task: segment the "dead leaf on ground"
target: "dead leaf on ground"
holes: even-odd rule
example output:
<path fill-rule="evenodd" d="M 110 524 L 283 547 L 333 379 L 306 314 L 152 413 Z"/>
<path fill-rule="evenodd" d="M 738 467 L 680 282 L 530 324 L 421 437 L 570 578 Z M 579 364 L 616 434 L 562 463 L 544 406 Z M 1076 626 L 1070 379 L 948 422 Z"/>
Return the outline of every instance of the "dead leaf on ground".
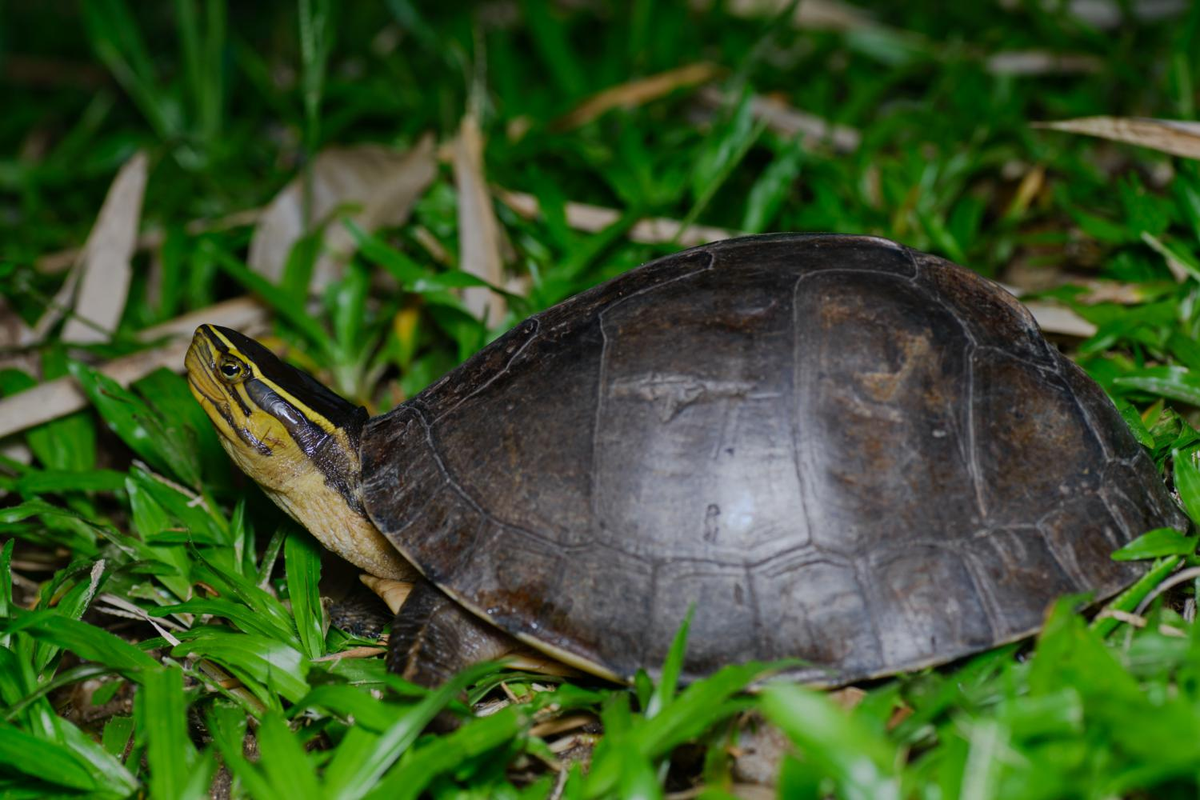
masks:
<path fill-rule="evenodd" d="M 1138 145 L 1170 154 L 1200 160 L 1200 123 L 1188 121 L 1100 116 L 1059 121 L 1033 123 L 1034 127 L 1088 135 L 1111 140 Z"/>
<path fill-rule="evenodd" d="M 635 108 L 665 96 L 678 89 L 708 82 L 718 77 L 722 71 L 717 65 L 705 62 L 699 62 L 631 81 L 604 90 L 592 96 L 553 123 L 550 128 L 561 131 L 568 130 L 584 125 L 616 108 Z"/>
<path fill-rule="evenodd" d="M 629 239 L 650 244 L 676 242 L 682 247 L 689 247 L 742 235 L 735 231 L 705 226 L 690 226 L 681 231 L 682 223 L 677 220 L 661 218 L 638 221 L 630 230 Z M 1096 332 L 1097 327 L 1068 308 L 1045 302 L 1032 302 L 1026 304 L 1041 328 L 1048 333 L 1087 338 Z M 621 215 L 614 209 L 568 201 L 565 205 L 566 223 L 573 229 L 597 233 L 617 221 Z M 494 190 L 500 199 L 517 213 L 531 220 L 541 214 L 537 199 L 528 194 L 498 188 Z M 1020 291 L 1008 288 L 1015 295 Z"/>
<path fill-rule="evenodd" d="M 219 231 L 254 225 L 262 214 L 262 209 L 252 208 L 231 213 L 217 218 L 192 220 L 185 227 L 186 232 L 194 235 L 211 231 Z M 68 248 L 47 254 L 38 258 L 36 265 L 39 272 L 46 274 L 53 274 L 69 269 L 79 258 L 83 248 Z M 163 229 L 151 229 L 142 233 L 136 240 L 136 251 L 152 250 L 161 247 L 166 237 Z"/>
<path fill-rule="evenodd" d="M 503 285 L 500 233 L 484 173 L 482 136 L 477 120 L 469 111 L 462 119 L 458 136 L 453 145 L 453 161 L 456 187 L 458 195 L 458 225 L 460 269 L 477 276 L 494 286 Z M 464 302 L 471 314 L 494 325 L 502 320 L 506 312 L 506 303 L 502 296 L 484 287 L 468 287 L 462 291 Z"/>
<path fill-rule="evenodd" d="M 1124 305 L 1135 305 L 1147 302 L 1148 296 L 1147 289 L 1140 284 L 1107 280 L 1089 279 L 1079 283 L 1088 290 L 1083 294 L 1077 296 L 1075 301 L 1088 305 L 1094 305 L 1102 303 L 1114 303 Z"/>
<path fill-rule="evenodd" d="M 848 31 L 880 26 L 868 13 L 855 6 L 835 0 L 803 0 L 797 4 L 790 0 L 730 0 L 725 5 L 725 11 L 732 15 L 742 17 L 767 17 L 777 15 L 793 5 L 792 26 L 803 29 Z M 713 5 L 712 0 L 692 0 L 692 8 L 703 10 Z"/>
<path fill-rule="evenodd" d="M 1041 164 L 1037 164 L 1025 172 L 1005 213 L 1005 217 L 1011 219 L 1019 218 L 1025 214 L 1029 207 L 1045 186 L 1045 167 Z"/>
<path fill-rule="evenodd" d="M 860 146 L 861 134 L 856 128 L 830 122 L 824 118 L 794 108 L 781 99 L 754 94 L 749 101 L 749 111 L 755 119 L 766 124 L 771 131 L 783 137 L 803 137 L 804 146 L 811 148 L 826 144 L 830 145 L 839 152 L 852 152 Z M 725 94 L 718 87 L 707 87 L 699 93 L 698 98 L 709 110 L 724 107 L 728 103 Z"/>
<path fill-rule="evenodd" d="M 167 367 L 177 372 L 183 369 L 183 358 L 195 328 L 202 323 L 210 323 L 238 329 L 252 336 L 261 331 L 268 318 L 266 309 L 253 298 L 239 297 L 187 314 L 163 324 L 149 328 L 137 335 L 140 340 L 150 342 L 160 339 L 169 340 L 161 346 L 109 362 L 100 367 L 101 372 L 124 386 L 160 367 Z M 72 378 L 64 377 L 44 383 L 0 401 L 0 438 L 87 407 L 89 402 Z"/>
<path fill-rule="evenodd" d="M 832 701 L 844 710 L 848 711 L 854 709 L 868 695 L 865 691 L 856 686 L 849 686 L 830 691 L 827 695 Z"/>
<path fill-rule="evenodd" d="M 74 313 L 67 321 L 61 337 L 63 341 L 82 344 L 106 341 L 118 325 L 125 306 L 132 275 L 131 259 L 135 251 L 148 169 L 148 158 L 141 151 L 129 159 L 120 169 L 109 190 L 75 268 L 56 297 L 56 302 L 43 316 L 36 328 L 39 338 L 45 335 L 69 307 Z"/>
<path fill-rule="evenodd" d="M 60 87 L 96 91 L 112 84 L 112 76 L 98 64 L 7 52 L 0 74 L 6 83 L 40 89 L 51 89 Z"/>
<path fill-rule="evenodd" d="M 279 281 L 292 248 L 305 232 L 340 209 L 352 206 L 357 210 L 347 216 L 366 232 L 402 224 L 436 175 L 433 140 L 427 134 L 411 150 L 402 153 L 383 146 L 371 144 L 348 147 L 330 147 L 318 154 L 311 167 L 311 204 L 309 221 L 305 219 L 304 176 L 297 176 L 278 193 L 261 215 L 251 240 L 248 261 L 250 267 L 271 281 Z M 338 278 L 345 261 L 356 249 L 353 238 L 343 225 L 334 223 L 327 226 L 324 237 L 324 251 L 313 268 L 312 289 L 319 290 Z"/>
<path fill-rule="evenodd" d="M 11 305 L 5 297 L 0 296 L 0 368 L 18 368 L 35 374 L 38 362 L 37 353 L 25 348 L 35 341 L 34 332 Z"/>
<path fill-rule="evenodd" d="M 1069 308 L 1041 301 L 1024 303 L 1042 330 L 1047 333 L 1083 338 L 1091 338 L 1098 330 L 1095 324 L 1088 321 Z"/>
<path fill-rule="evenodd" d="M 758 713 L 753 712 L 739 719 L 737 746 L 731 750 L 733 761 L 731 766 L 732 778 L 750 785 L 773 786 L 777 780 L 780 766 L 785 756 L 795 752 L 795 747 L 781 730 L 761 717 Z"/>
<path fill-rule="evenodd" d="M 1061 6 L 1065 6 L 1067 13 L 1096 28 L 1103 30 L 1111 30 L 1126 23 L 1126 11 L 1137 22 L 1152 22 L 1181 15 L 1188 9 L 1188 0 L 1112 0 L 1070 0 L 1064 3 L 1060 0 L 1041 0 L 1041 6 L 1048 11 L 1057 11 Z M 1010 11 L 1024 8 L 1024 0 L 1000 0 L 999 5 Z"/>
<path fill-rule="evenodd" d="M 987 71 L 995 75 L 1028 76 L 1094 74 L 1102 69 L 1102 62 L 1099 58 L 1085 54 L 1059 53 L 1037 50 L 998 52 L 990 55 L 985 62 Z"/>
<path fill-rule="evenodd" d="M 35 341 L 33 332 L 9 303 L 5 297 L 0 296 L 0 369 L 16 368 L 31 374 L 37 374 L 40 360 L 37 351 L 26 346 Z M 23 440 L 0 441 L 0 455 L 24 465 L 32 462 L 32 453 Z M 0 487 L 0 499 L 6 498 L 8 492 Z"/>
<path fill-rule="evenodd" d="M 646 244 L 659 244 L 675 242 L 681 247 L 690 247 L 744 235 L 739 232 L 710 226 L 694 225 L 684 227 L 682 221 L 666 218 L 650 218 L 638 222 L 631 227 L 628 234 L 630 240 Z M 567 224 L 574 229 L 589 232 L 598 232 L 608 227 L 620 219 L 621 214 L 616 209 L 569 201 L 564 205 Z M 495 188 L 496 196 L 514 211 L 529 219 L 536 219 L 540 214 L 540 207 L 537 199 L 530 194 Z"/>

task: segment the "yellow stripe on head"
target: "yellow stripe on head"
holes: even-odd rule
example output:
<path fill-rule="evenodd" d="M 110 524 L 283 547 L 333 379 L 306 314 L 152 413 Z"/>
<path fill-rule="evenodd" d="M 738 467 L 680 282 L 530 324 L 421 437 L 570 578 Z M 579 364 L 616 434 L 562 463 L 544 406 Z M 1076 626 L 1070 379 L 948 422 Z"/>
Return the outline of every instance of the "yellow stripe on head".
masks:
<path fill-rule="evenodd" d="M 292 458 L 303 456 L 316 459 L 319 452 L 330 448 L 327 440 L 336 440 L 338 447 L 357 458 L 358 438 L 367 413 L 338 396 L 304 372 L 283 362 L 259 343 L 233 330 L 212 325 L 202 325 L 197 330 L 186 360 L 189 382 L 197 399 L 204 407 L 225 440 L 226 447 L 245 468 L 252 453 L 236 454 L 235 450 L 250 450 L 265 458 L 281 450 L 300 449 Z M 265 484 L 261 476 L 252 472 L 253 477 Z"/>
<path fill-rule="evenodd" d="M 210 325 L 204 325 L 206 335 L 218 342 L 226 358 L 243 365 L 249 372 L 246 378 L 252 377 L 262 381 L 282 399 L 297 409 L 308 420 L 331 434 L 345 423 L 344 414 L 357 410 L 355 406 L 334 393 L 304 372 L 283 362 L 259 343 L 231 329 Z"/>

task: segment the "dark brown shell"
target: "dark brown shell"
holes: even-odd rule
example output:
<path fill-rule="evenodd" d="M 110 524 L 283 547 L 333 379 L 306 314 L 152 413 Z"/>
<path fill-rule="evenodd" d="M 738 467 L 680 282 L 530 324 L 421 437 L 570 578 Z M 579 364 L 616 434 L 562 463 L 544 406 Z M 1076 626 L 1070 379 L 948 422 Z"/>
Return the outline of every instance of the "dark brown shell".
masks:
<path fill-rule="evenodd" d="M 366 504 L 372 518 L 399 550 L 448 593 L 505 630 L 623 677 L 659 666 L 690 604 L 695 604 L 685 673 L 696 678 L 734 661 L 799 657 L 814 665 L 803 678 L 833 684 L 939 663 L 1035 632 L 1054 598 L 1079 591 L 1109 596 L 1142 574 L 1142 566 L 1111 561 L 1110 552 L 1152 527 L 1185 524 L 1151 463 L 1101 389 L 1045 341 L 1028 311 L 998 286 L 950 263 L 874 237 L 780 235 L 729 240 L 660 259 L 530 318 L 409 402 L 368 424 L 363 446 Z"/>

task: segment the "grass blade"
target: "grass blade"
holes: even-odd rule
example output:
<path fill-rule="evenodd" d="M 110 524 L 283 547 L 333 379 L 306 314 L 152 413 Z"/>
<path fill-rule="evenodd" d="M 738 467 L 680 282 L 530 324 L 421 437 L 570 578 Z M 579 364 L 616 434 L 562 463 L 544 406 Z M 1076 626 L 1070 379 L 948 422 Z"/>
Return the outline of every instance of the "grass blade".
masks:
<path fill-rule="evenodd" d="M 312 708 L 323 708 L 344 718 L 353 717 L 355 724 L 376 732 L 381 732 L 391 726 L 402 711 L 392 704 L 382 703 L 360 688 L 345 685 L 326 684 L 317 686 L 299 702 L 289 710 L 289 715 L 294 716 Z"/>
<path fill-rule="evenodd" d="M 1189 555 L 1196 550 L 1197 541 L 1195 537 L 1189 537 L 1171 528 L 1157 528 L 1138 537 L 1113 553 L 1112 558 L 1117 561 L 1129 561 L 1173 555 Z"/>
<path fill-rule="evenodd" d="M 1194 524 L 1200 524 L 1200 464 L 1197 463 L 1200 458 L 1200 449 L 1190 449 L 1186 451 L 1177 450 L 1173 451 L 1174 475 L 1174 482 L 1177 490 L 1187 512 Z"/>
<path fill-rule="evenodd" d="M 295 303 L 293 298 L 274 284 L 252 271 L 210 239 L 204 239 L 200 248 L 225 272 L 248 290 L 256 294 L 310 343 L 327 355 L 336 353 L 335 343 L 316 320 L 307 314 L 302 304 Z"/>
<path fill-rule="evenodd" d="M 86 765 L 66 746 L 35 737 L 5 723 L 0 723 L 0 763 L 12 770 L 56 785 L 84 791 L 96 791 L 103 787 Z"/>
<path fill-rule="evenodd" d="M 308 662 L 299 651 L 280 641 L 257 635 L 233 632 L 215 627 L 203 627 L 180 635 L 181 644 L 172 649 L 172 655 L 177 656 L 192 654 L 208 658 L 222 665 L 248 685 L 263 702 L 276 709 L 280 708 L 279 695 L 293 702 L 300 700 L 310 690 L 306 679 L 309 667 Z"/>
<path fill-rule="evenodd" d="M 325 645 L 323 630 L 323 613 L 318 586 L 321 573 L 320 554 L 315 540 L 306 532 L 293 529 L 288 535 L 285 544 L 285 567 L 292 612 L 303 650 L 311 659 L 324 655 Z"/>
<path fill-rule="evenodd" d="M 200 484 L 200 471 L 193 445 L 179 430 L 166 428 L 157 414 L 138 396 L 122 387 L 114 380 L 79 362 L 70 362 L 70 372 L 110 428 L 136 453 L 158 471 L 174 475 L 192 487 Z"/>
<path fill-rule="evenodd" d="M 0 628 L 10 634 L 22 632 L 40 640 L 50 642 L 83 658 L 103 664 L 135 680 L 139 679 L 143 673 L 161 669 L 161 665 L 142 651 L 109 632 L 84 622 L 67 618 L 53 610 L 43 610 L 20 614 L 16 618 L 0 621 Z"/>
<path fill-rule="evenodd" d="M 681 625 L 674 638 L 663 666 L 660 679 L 644 711 L 646 718 L 653 718 L 673 700 L 679 677 L 682 670 L 690 624 L 694 615 L 695 605 L 691 604 Z"/>
<path fill-rule="evenodd" d="M 8 539 L 0 549 L 0 619 L 10 617 L 13 598 L 11 563 L 15 543 L 15 539 Z M 6 646 L 8 642 L 8 636 L 0 636 L 0 646 Z"/>
<path fill-rule="evenodd" d="M 277 714 L 272 713 L 265 717 L 257 732 L 260 751 L 259 767 L 276 796 L 304 800 L 318 800 L 321 796 L 312 764 L 308 761 L 298 733 L 291 730 L 286 721 Z"/>
<path fill-rule="evenodd" d="M 1173 366 L 1159 366 L 1136 370 L 1114 378 L 1113 382 L 1116 387 L 1134 389 L 1195 405 L 1200 405 L 1200 379 L 1185 367 Z"/>
<path fill-rule="evenodd" d="M 104 728 L 102 735 L 101 744 L 107 752 L 118 758 L 122 758 L 124 755 L 135 727 L 135 722 L 133 716 L 114 716 L 109 719 Z"/>
<path fill-rule="evenodd" d="M 517 708 L 510 706 L 493 715 L 469 722 L 455 732 L 435 739 L 412 750 L 397 767 L 387 774 L 367 797 L 376 800 L 391 798 L 398 800 L 416 800 L 434 779 L 467 761 L 503 746 L 521 735 L 525 722 L 524 718 Z"/>
<path fill-rule="evenodd" d="M 822 695 L 797 686 L 779 684 L 769 687 L 763 691 L 761 710 L 767 718 L 782 729 L 801 750 L 805 758 L 818 764 L 837 783 L 839 796 L 849 799 L 876 800 L 900 797 L 899 786 L 894 770 L 896 759 L 895 747 Z"/>
<path fill-rule="evenodd" d="M 496 668 L 493 664 L 480 664 L 460 673 L 413 706 L 382 734 L 376 735 L 359 728 L 352 728 L 339 747 L 325 774 L 325 795 L 332 800 L 356 800 L 364 796 L 387 770 L 413 743 L 426 725 L 468 686 Z"/>
<path fill-rule="evenodd" d="M 181 798 L 186 796 L 192 770 L 197 759 L 197 753 L 187 734 L 187 703 L 183 690 L 183 675 L 180 669 L 173 667 L 147 674 L 137 697 L 135 715 L 140 743 L 145 746 L 149 770 L 149 786 L 152 797 Z"/>

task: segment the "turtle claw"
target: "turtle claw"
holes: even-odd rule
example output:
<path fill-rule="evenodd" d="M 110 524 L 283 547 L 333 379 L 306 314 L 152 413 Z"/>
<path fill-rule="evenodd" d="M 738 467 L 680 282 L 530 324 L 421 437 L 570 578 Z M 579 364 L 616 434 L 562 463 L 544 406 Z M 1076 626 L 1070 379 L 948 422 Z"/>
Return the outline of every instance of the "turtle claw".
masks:
<path fill-rule="evenodd" d="M 407 581 L 400 581 L 376 576 L 364 573 L 359 576 L 360 581 L 383 600 L 393 614 L 397 614 L 414 587 L 414 583 Z"/>

